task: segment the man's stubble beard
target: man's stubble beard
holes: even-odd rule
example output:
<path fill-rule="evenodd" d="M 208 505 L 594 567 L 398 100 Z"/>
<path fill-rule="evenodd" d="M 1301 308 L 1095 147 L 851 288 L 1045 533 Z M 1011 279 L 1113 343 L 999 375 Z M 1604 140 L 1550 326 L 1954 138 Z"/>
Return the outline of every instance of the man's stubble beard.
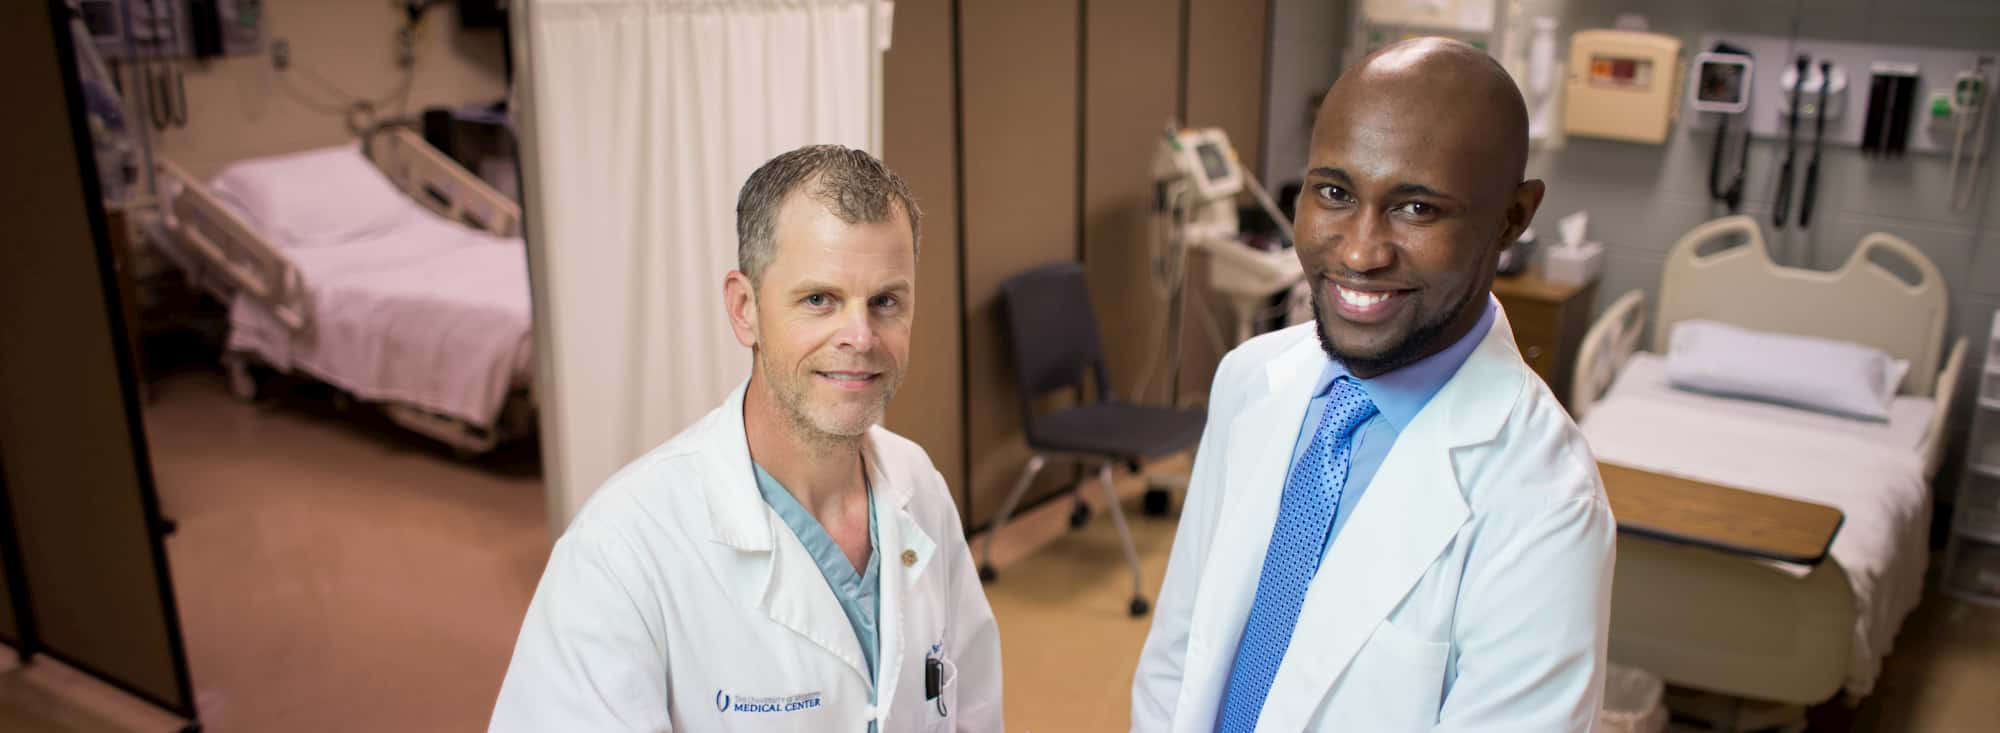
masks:
<path fill-rule="evenodd" d="M 765 350 L 759 348 L 756 353 L 774 402 L 778 404 L 793 434 L 807 445 L 816 448 L 840 448 L 858 444 L 869 428 L 883 421 L 888 406 L 903 377 L 902 372 L 884 369 L 882 377 L 887 383 L 880 401 L 869 410 L 861 424 L 850 434 L 839 432 L 839 426 L 830 427 L 822 424 L 811 414 L 807 394 L 811 387 L 800 382 L 810 382 L 810 375 L 803 380 L 793 379 L 788 372 L 778 370 L 768 359 Z"/>

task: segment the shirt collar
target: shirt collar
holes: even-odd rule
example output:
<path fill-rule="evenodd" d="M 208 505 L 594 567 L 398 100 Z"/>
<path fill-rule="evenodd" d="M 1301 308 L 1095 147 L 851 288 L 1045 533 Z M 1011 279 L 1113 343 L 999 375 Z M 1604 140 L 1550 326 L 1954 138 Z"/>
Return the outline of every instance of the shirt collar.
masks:
<path fill-rule="evenodd" d="M 1497 302 L 1489 295 L 1486 307 L 1473 327 L 1457 341 L 1443 350 L 1390 372 L 1367 379 L 1353 377 L 1342 362 L 1329 357 L 1316 384 L 1314 397 L 1329 395 L 1334 380 L 1346 376 L 1361 386 L 1384 419 L 1400 432 L 1446 384 L 1486 336 L 1496 318 Z"/>

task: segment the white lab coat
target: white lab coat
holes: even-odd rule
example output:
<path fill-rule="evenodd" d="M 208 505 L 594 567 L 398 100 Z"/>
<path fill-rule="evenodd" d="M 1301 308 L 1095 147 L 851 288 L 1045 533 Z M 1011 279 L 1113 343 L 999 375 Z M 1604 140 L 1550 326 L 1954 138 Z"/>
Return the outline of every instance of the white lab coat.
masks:
<path fill-rule="evenodd" d="M 558 542 L 529 609 L 491 723 L 492 731 L 864 731 L 872 719 L 882 732 L 1001 730 L 1001 671 L 997 627 L 978 579 L 947 484 L 918 445 L 877 426 L 865 437 L 863 449 L 877 507 L 879 570 L 879 697 L 871 706 L 864 658 L 854 632 L 814 559 L 757 491 L 747 446 L 740 385 L 724 404 L 677 437 L 626 467 L 602 487 Z M 925 696 L 925 669 L 928 656 L 944 658 L 943 706 Z"/>
<path fill-rule="evenodd" d="M 1262 710 L 1258 731 L 1588 731 L 1601 700 L 1615 529 L 1590 450 L 1562 407 L 1522 361 L 1503 313 L 1456 374 L 1400 434 L 1309 587 L 1295 631 Z M 1153 623 L 1134 677 L 1133 731 L 1208 731 L 1215 723 L 1267 550 L 1297 432 L 1325 358 L 1310 323 L 1254 339 L 1227 355 L 1216 374 L 1208 418 Z"/>

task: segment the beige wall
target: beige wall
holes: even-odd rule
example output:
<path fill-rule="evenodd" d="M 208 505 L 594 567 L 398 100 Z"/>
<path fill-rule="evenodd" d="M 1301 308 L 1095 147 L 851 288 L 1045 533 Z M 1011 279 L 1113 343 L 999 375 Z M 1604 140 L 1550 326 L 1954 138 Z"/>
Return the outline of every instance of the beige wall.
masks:
<path fill-rule="evenodd" d="M 1094 0 L 1089 7 L 1089 30 L 1085 184 L 1086 222 L 1085 260 L 1114 387 L 1122 398 L 1133 399 L 1148 366 L 1164 360 L 1166 302 L 1158 298 L 1151 277 L 1150 209 L 1152 204 L 1151 161 L 1166 121 L 1180 117 L 1181 89 L 1177 65 L 1180 57 L 1181 20 L 1177 11 L 1161 13 L 1159 0 Z M 1147 400 L 1163 400 L 1167 392 L 1160 378 L 1149 383 Z"/>
<path fill-rule="evenodd" d="M 354 139 L 341 116 L 315 111 L 286 90 L 287 83 L 321 106 L 332 100 L 303 73 L 309 70 L 346 93 L 372 98 L 383 97 L 398 88 L 404 71 L 396 65 L 396 35 L 403 17 L 388 0 L 264 0 L 266 55 L 219 58 L 204 64 L 190 60 L 175 62 L 185 73 L 188 114 L 186 129 L 169 129 L 155 138 L 156 153 L 179 164 L 199 178 L 207 178 L 227 163 L 237 160 L 327 146 Z M 414 116 L 427 106 L 490 102 L 506 95 L 501 35 L 497 29 L 462 30 L 451 6 L 429 11 L 419 33 L 414 72 L 405 112 Z M 291 71 L 275 72 L 267 48 L 275 38 L 290 42 Z M 134 116 L 143 120 L 146 113 L 134 106 Z M 393 106 L 383 116 L 395 116 Z"/>
<path fill-rule="evenodd" d="M 884 61 L 884 159 L 911 187 L 924 214 L 917 286 L 917 308 L 909 372 L 886 417 L 885 426 L 919 443 L 954 489 L 963 483 L 964 468 L 962 363 L 959 354 L 962 309 L 959 288 L 960 248 L 958 236 L 956 137 L 952 106 L 953 68 L 948 62 L 953 48 L 950 0 L 899 0 L 894 13 L 893 44 Z"/>
<path fill-rule="evenodd" d="M 929 213 L 920 276 L 923 310 L 913 344 L 913 372 L 891 411 L 888 425 L 926 446 L 958 496 L 971 528 L 987 524 L 1026 461 L 1009 345 L 998 304 L 998 283 L 1015 273 L 1048 262 L 1084 260 L 1114 386 L 1130 396 L 1150 355 L 1159 349 L 1165 304 L 1154 296 L 1147 274 L 1150 155 L 1164 123 L 1185 111 L 1188 125 L 1225 127 L 1245 161 L 1259 161 L 1266 15 L 1263 2 L 1191 0 L 1187 87 L 1181 86 L 1181 3 L 1167 0 L 1029 0 L 1007 3 L 966 0 L 901 0 L 886 74 L 886 158 L 915 185 Z M 1217 355 L 1199 346 L 1204 334 L 1190 328 L 1186 394 L 1203 395 Z M 1049 496 L 1074 475 L 1058 463 L 1028 500 Z M 945 207 L 963 229 L 961 240 L 943 229 Z M 963 208 L 941 206 L 943 198 L 957 195 Z"/>
<path fill-rule="evenodd" d="M 1189 25 L 1200 32 L 1191 33 L 1188 40 L 1188 80 L 1186 94 L 1186 124 L 1197 127 L 1220 126 L 1227 132 L 1240 159 L 1253 174 L 1264 156 L 1262 142 L 1267 34 L 1267 3 L 1236 0 L 1190 0 Z M 1204 328 L 1196 320 L 1195 303 L 1206 303 L 1211 307 L 1212 319 L 1227 337 L 1233 327 L 1229 315 L 1206 290 L 1207 262 L 1204 255 L 1193 258 L 1188 276 L 1190 296 L 1181 386 L 1184 400 L 1191 394 L 1204 398 L 1222 354 Z M 1254 199 L 1247 192 L 1238 197 L 1239 206 L 1254 205 Z"/>
<path fill-rule="evenodd" d="M 1077 259 L 1077 123 L 1078 83 L 1077 0 L 1025 0 L 1013 3 L 962 2 L 960 43 L 964 141 L 966 376 L 972 490 L 968 514 L 976 526 L 993 514 L 1029 456 L 1022 434 L 1009 341 L 999 305 L 999 284 L 1006 278 L 1037 265 Z M 1064 472 L 1051 472 L 1043 486 L 1054 486 Z"/>

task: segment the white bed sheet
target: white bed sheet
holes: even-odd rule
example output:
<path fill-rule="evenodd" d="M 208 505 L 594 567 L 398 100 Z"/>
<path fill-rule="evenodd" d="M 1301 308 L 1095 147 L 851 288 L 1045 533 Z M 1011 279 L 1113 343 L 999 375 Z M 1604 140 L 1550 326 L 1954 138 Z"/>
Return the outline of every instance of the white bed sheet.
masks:
<path fill-rule="evenodd" d="M 513 385 L 526 383 L 532 358 L 530 299 L 525 248 L 521 239 L 495 237 L 439 217 L 406 200 L 406 204 L 422 213 L 393 228 L 336 245 L 288 249 L 306 287 L 312 323 L 304 333 L 291 334 L 260 303 L 240 294 L 231 305 L 229 349 L 251 351 L 281 370 L 301 370 L 366 400 L 400 402 L 482 426 L 492 425 Z"/>
<path fill-rule="evenodd" d="M 1669 386 L 1663 358 L 1643 352 L 1634 355 L 1605 396 L 1584 419 L 1581 428 L 1599 460 L 1836 506 L 1846 519 L 1829 552 L 1847 572 L 1860 609 L 1845 689 L 1858 696 L 1870 693 L 1901 622 L 1922 596 L 1932 499 L 1924 475 L 1923 457 L 1933 405 L 1928 399 L 1897 397 L 1888 422 L 1868 422 L 1776 405 L 1689 392 Z"/>

